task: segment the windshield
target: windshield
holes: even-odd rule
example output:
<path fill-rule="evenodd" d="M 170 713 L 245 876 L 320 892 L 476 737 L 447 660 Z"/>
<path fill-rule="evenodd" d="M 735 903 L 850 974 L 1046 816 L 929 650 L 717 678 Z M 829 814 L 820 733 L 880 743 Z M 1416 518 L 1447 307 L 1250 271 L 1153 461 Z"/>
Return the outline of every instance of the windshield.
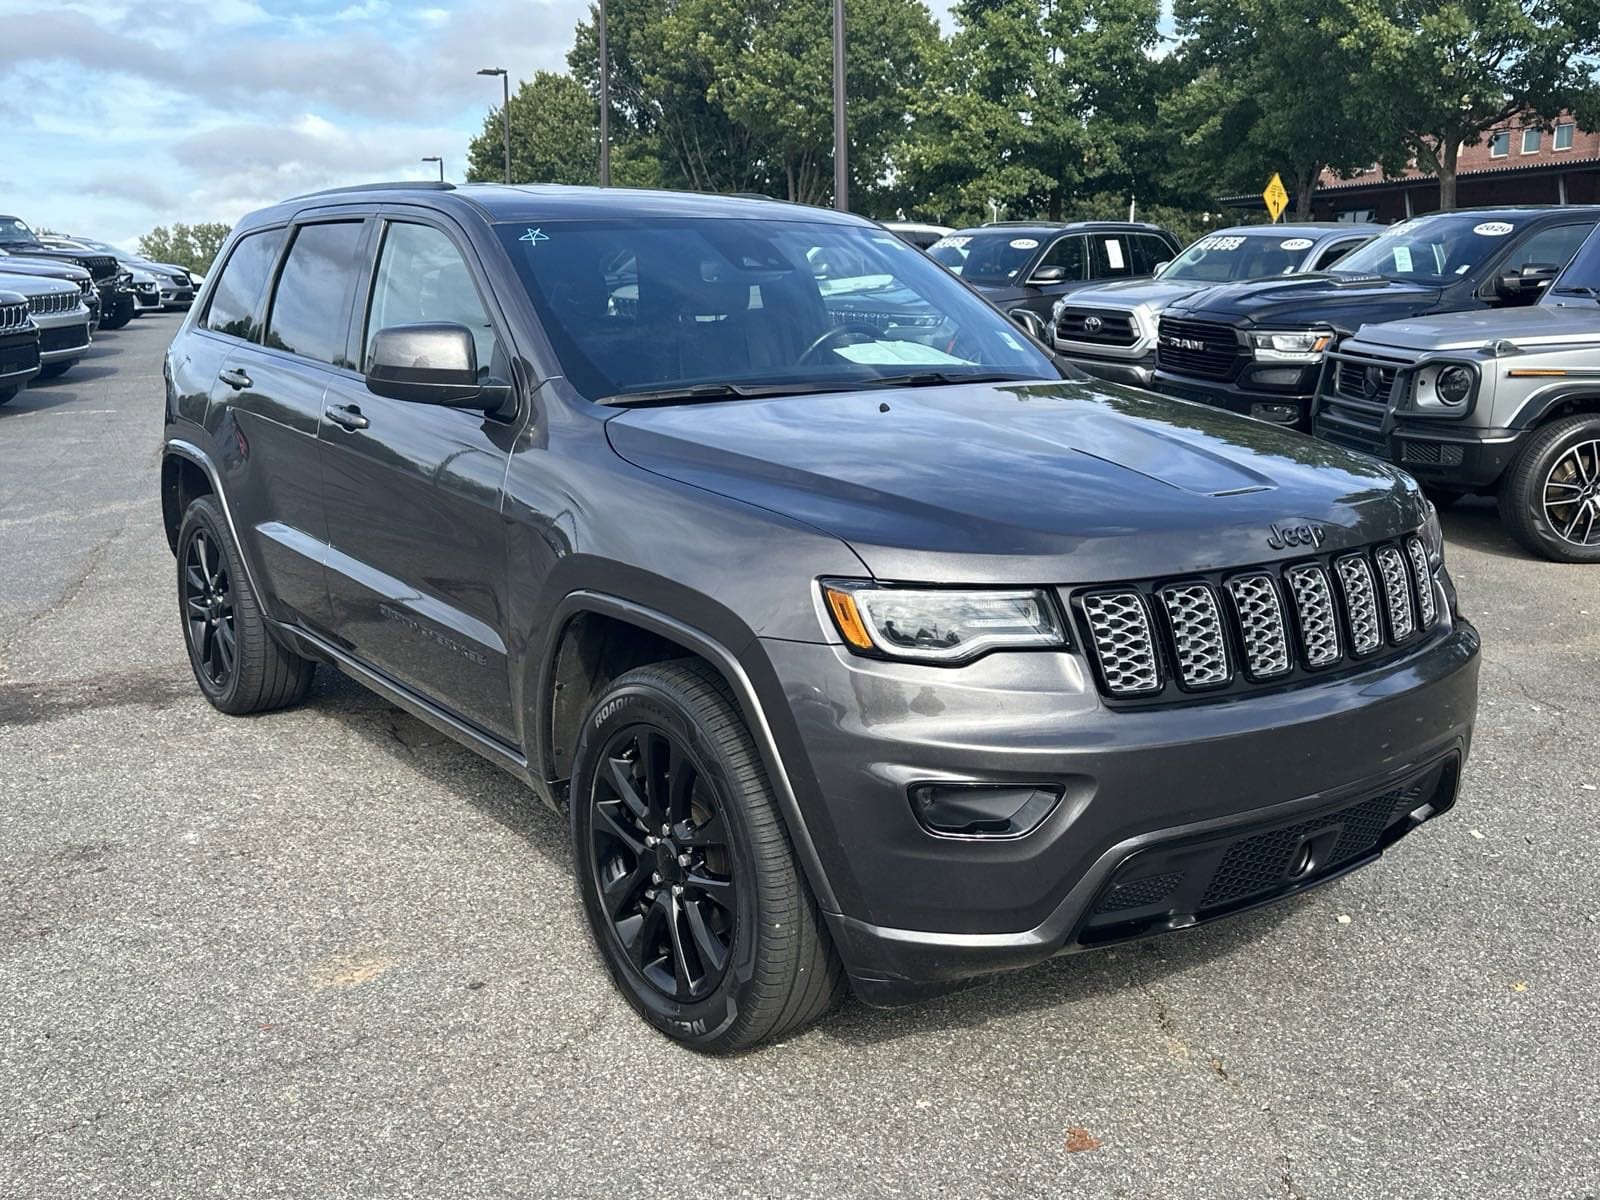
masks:
<path fill-rule="evenodd" d="M 1232 282 L 1292 273 L 1314 244 L 1311 238 L 1280 233 L 1221 233 L 1201 238 L 1182 252 L 1158 277 L 1163 280 L 1206 282 Z"/>
<path fill-rule="evenodd" d="M 1002 285 L 1020 282 L 1024 270 L 1037 254 L 1042 240 L 1038 237 L 1015 231 L 989 231 L 949 235 L 934 243 L 926 252 L 935 260 L 952 272 L 973 283 L 992 285 Z"/>
<path fill-rule="evenodd" d="M 1570 262 L 1540 300 L 1543 305 L 1564 305 L 1581 304 L 1586 306 L 1600 303 L 1600 226 L 1588 236 Z"/>
<path fill-rule="evenodd" d="M 14 245 L 30 247 L 37 245 L 37 239 L 26 223 L 17 218 L 8 216 L 0 216 L 0 245 Z"/>
<path fill-rule="evenodd" d="M 1396 225 L 1339 262 L 1333 270 L 1341 273 L 1370 274 L 1437 285 L 1473 271 L 1504 244 L 1506 238 L 1516 232 L 1515 224 L 1468 212 L 1429 215 Z"/>
<path fill-rule="evenodd" d="M 743 385 L 792 390 L 852 389 L 907 375 L 974 378 L 1060 379 L 1049 358 L 1014 326 L 915 249 L 880 228 L 821 222 L 766 219 L 678 218 L 564 221 L 497 226 L 498 235 L 513 259 L 570 383 L 589 399 L 702 386 Z"/>

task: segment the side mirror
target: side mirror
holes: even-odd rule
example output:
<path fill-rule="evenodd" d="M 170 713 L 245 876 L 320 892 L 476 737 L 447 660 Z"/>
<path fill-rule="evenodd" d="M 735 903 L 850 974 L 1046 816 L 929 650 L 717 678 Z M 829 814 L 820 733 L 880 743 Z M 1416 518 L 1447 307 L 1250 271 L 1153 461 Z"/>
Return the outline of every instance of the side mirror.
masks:
<path fill-rule="evenodd" d="M 371 336 L 366 369 L 367 389 L 377 395 L 405 401 L 456 407 L 486 407 L 486 390 L 479 382 L 475 343 L 470 329 L 455 323 L 417 323 L 382 328 Z"/>
<path fill-rule="evenodd" d="M 1059 283 L 1066 279 L 1066 269 L 1059 265 L 1040 266 L 1027 281 L 1030 286 L 1038 286 Z"/>
<path fill-rule="evenodd" d="M 1044 322 L 1038 315 L 1027 309 L 1018 307 L 1005 314 L 1031 338 L 1049 348 L 1050 344 L 1046 336 L 1046 327 Z"/>
<path fill-rule="evenodd" d="M 1164 260 L 1155 264 L 1153 271 L 1153 275 L 1158 276 L 1170 265 L 1170 260 Z"/>
<path fill-rule="evenodd" d="M 1512 301 L 1528 299 L 1538 295 L 1551 283 L 1560 271 L 1558 266 L 1551 264 L 1528 264 L 1519 270 L 1502 274 L 1496 279 L 1495 291 L 1501 299 Z"/>

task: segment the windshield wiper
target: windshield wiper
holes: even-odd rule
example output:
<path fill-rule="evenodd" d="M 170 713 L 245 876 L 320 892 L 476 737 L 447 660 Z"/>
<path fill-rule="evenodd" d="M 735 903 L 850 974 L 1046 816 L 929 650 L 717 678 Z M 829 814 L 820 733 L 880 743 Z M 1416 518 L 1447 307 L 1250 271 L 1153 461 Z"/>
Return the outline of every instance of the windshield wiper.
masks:
<path fill-rule="evenodd" d="M 721 400 L 731 398 L 769 397 L 844 390 L 836 384 L 791 384 L 749 385 L 725 383 L 714 383 L 645 391 L 626 392 L 600 398 L 596 404 L 620 407 Z"/>
<path fill-rule="evenodd" d="M 1037 380 L 1037 376 L 1012 372 L 968 372 L 921 371 L 896 375 L 880 376 L 861 381 L 862 385 L 870 387 L 914 387 L 969 383 L 1014 382 Z"/>

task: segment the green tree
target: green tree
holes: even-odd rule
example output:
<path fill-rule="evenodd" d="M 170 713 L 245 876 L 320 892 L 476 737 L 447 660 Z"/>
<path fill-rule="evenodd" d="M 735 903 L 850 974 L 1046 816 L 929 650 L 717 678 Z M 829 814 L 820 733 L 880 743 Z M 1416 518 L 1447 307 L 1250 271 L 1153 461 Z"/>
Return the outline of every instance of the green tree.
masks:
<path fill-rule="evenodd" d="M 599 180 L 598 101 L 571 75 L 540 71 L 529 80 L 523 81 L 510 99 L 512 180 L 519 182 L 542 182 L 568 184 L 594 184 Z M 501 181 L 505 175 L 502 109 L 495 105 L 485 117 L 482 131 L 468 144 L 468 181 Z M 656 183 L 654 163 L 633 156 L 613 154 L 613 182 L 643 187 Z"/>
<path fill-rule="evenodd" d="M 1347 15 L 1341 46 L 1361 67 L 1362 96 L 1391 142 L 1383 164 L 1395 172 L 1413 160 L 1420 169 L 1438 176 L 1442 210 L 1455 207 L 1459 148 L 1478 143 L 1486 132 L 1517 116 L 1544 123 L 1563 110 L 1573 110 L 1586 130 L 1600 125 L 1600 84 L 1595 83 L 1600 41 L 1600 4 L 1593 0 L 1343 0 Z"/>
<path fill-rule="evenodd" d="M 1345 174 L 1377 161 L 1386 145 L 1384 131 L 1371 115 L 1373 101 L 1340 46 L 1347 28 L 1346 0 L 1177 0 L 1174 11 L 1191 80 L 1161 105 L 1161 120 L 1180 152 L 1178 168 L 1190 186 L 1253 193 L 1263 189 L 1273 173 L 1280 173 L 1294 200 L 1293 216 L 1303 220 L 1310 217 L 1312 196 L 1325 167 Z"/>
<path fill-rule="evenodd" d="M 179 222 L 169 226 L 159 226 L 139 238 L 139 253 L 150 261 L 175 264 L 202 275 L 207 273 L 232 229 L 230 224 L 222 222 L 203 222 L 191 225 Z"/>
<path fill-rule="evenodd" d="M 903 159 L 917 198 L 912 209 L 922 215 L 956 222 L 989 216 L 991 203 L 1008 215 L 1062 217 L 1078 195 L 1111 190 L 1133 194 L 1166 188 L 1154 118 L 1157 98 L 1173 84 L 1175 66 L 1158 57 L 1160 5 L 1157 0 L 1066 0 L 1042 6 L 1037 0 L 964 0 L 952 9 L 957 28 L 936 59 L 933 84 L 915 111 L 916 127 Z"/>

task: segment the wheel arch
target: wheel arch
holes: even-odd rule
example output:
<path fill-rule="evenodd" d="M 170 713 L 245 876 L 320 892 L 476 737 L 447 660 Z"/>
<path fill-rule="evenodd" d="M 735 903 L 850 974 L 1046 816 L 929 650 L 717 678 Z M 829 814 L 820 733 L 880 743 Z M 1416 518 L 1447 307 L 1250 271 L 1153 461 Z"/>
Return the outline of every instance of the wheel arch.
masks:
<path fill-rule="evenodd" d="M 1538 392 L 1528 398 L 1510 423 L 1511 428 L 1521 431 L 1529 431 L 1566 417 L 1583 414 L 1600 414 L 1600 378 L 1587 380 L 1564 382 Z"/>
<path fill-rule="evenodd" d="M 820 905 L 827 912 L 839 912 L 836 895 L 800 805 L 792 779 L 752 677 L 738 654 L 714 637 L 673 616 L 621 597 L 590 590 L 570 592 L 553 612 L 549 626 L 552 632 L 540 659 L 535 685 L 533 760 L 553 797 L 564 793 L 571 773 L 571 756 L 592 697 L 623 672 L 648 663 L 691 657 L 706 663 L 728 687 L 756 745 L 798 857 Z"/>

